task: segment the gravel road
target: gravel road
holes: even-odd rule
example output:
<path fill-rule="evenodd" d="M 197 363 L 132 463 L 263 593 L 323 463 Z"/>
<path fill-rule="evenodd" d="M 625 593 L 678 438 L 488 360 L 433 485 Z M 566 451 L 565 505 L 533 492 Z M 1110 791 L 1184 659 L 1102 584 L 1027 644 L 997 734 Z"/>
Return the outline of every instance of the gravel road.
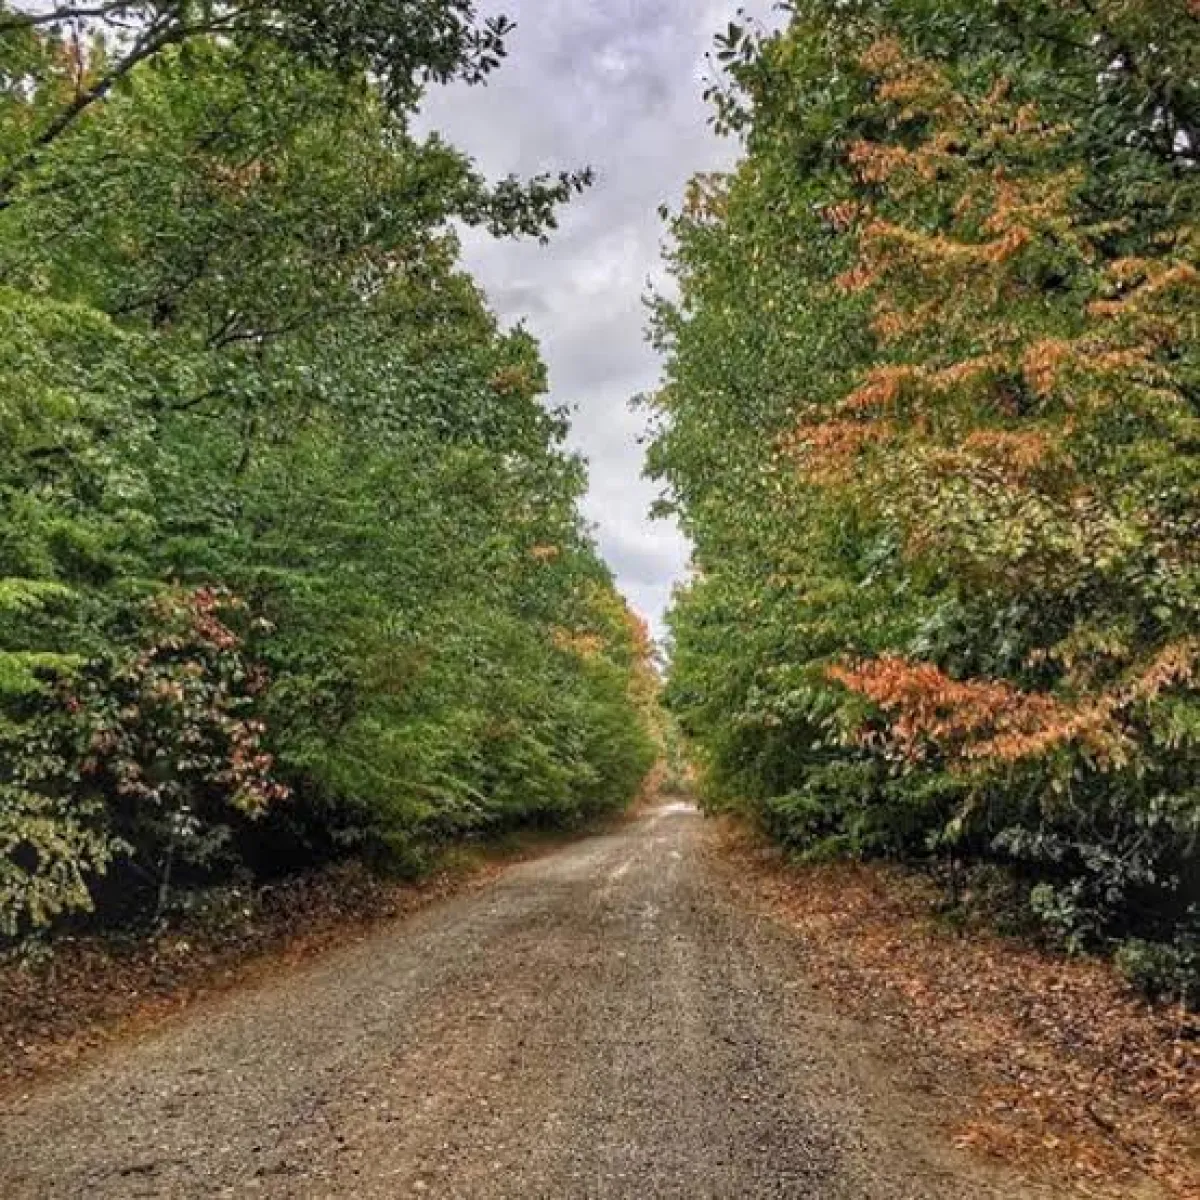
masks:
<path fill-rule="evenodd" d="M 596 1198 L 813 1197 L 822 1200 L 1009 1200 L 1042 1195 L 953 1151 L 932 1100 L 902 1086 L 894 1070 L 874 1059 L 872 1031 L 827 1010 L 796 969 L 792 934 L 737 906 L 712 868 L 701 818 L 686 804 L 668 804 L 621 828 L 512 869 L 486 889 L 446 902 L 304 966 L 217 1001 L 68 1075 L 0 1103 L 0 1195 L 7 1199 L 175 1197 L 339 1197 Z"/>

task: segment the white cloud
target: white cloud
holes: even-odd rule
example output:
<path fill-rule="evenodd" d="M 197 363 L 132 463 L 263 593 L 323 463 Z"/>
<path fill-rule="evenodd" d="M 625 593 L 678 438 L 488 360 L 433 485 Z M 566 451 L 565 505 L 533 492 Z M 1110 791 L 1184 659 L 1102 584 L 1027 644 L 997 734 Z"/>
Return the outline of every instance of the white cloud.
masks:
<path fill-rule="evenodd" d="M 431 94 L 422 122 L 467 151 L 492 175 L 567 170 L 591 164 L 600 176 L 597 185 L 570 208 L 549 246 L 467 237 L 466 260 L 505 322 L 524 320 L 541 342 L 550 370 L 553 402 L 570 404 L 575 411 L 571 444 L 589 459 L 592 485 L 584 510 L 596 526 L 599 543 L 627 596 L 659 631 L 672 586 L 687 570 L 688 545 L 673 525 L 648 519 L 656 488 L 641 477 L 643 417 L 629 412 L 628 399 L 657 385 L 660 364 L 644 339 L 643 295 L 662 282 L 660 204 L 676 205 L 691 174 L 726 165 L 735 147 L 718 142 L 709 129 L 701 92 L 711 40 L 739 7 L 731 0 L 562 0 L 555 4 L 513 0 L 481 6 L 490 11 L 505 11 L 517 21 L 508 62 L 485 88 L 455 88 Z M 770 0 L 747 5 L 757 15 L 766 16 Z"/>

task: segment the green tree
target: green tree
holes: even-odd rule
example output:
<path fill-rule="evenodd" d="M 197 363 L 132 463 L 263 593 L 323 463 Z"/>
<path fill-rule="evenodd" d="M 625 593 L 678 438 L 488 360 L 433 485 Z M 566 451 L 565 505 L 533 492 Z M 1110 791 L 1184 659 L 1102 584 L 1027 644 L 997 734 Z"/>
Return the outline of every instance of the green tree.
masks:
<path fill-rule="evenodd" d="M 714 87 L 719 122 L 745 137 L 746 158 L 730 176 L 696 180 L 673 230 L 681 303 L 660 305 L 656 326 L 670 361 L 651 461 L 696 543 L 699 577 L 676 605 L 672 697 L 705 754 L 713 795 L 746 799 L 778 835 L 805 853 L 884 853 L 1001 859 L 1028 879 L 1035 908 L 1074 945 L 1125 935 L 1194 939 L 1198 835 L 1197 510 L 1195 72 L 1196 18 L 1187 4 L 992 5 L 950 4 L 794 4 L 787 29 L 763 39 L 734 28 L 723 41 L 729 84 Z"/>
<path fill-rule="evenodd" d="M 19 805 L 0 809 L 0 831 L 20 878 L 2 897 L 9 933 L 99 900 L 105 917 L 161 912 L 175 894 L 248 868 L 267 875 L 354 851 L 388 865 L 419 869 L 442 842 L 526 823 L 570 823 L 628 800 L 650 765 L 641 641 L 578 515 L 585 468 L 565 449 L 566 417 L 545 405 L 546 372 L 527 333 L 501 329 L 458 262 L 457 223 L 483 227 L 498 236 L 543 236 L 588 175 L 490 183 L 453 147 L 408 132 L 420 82 L 490 71 L 498 27 L 476 26 L 468 4 L 339 5 L 107 6 L 97 16 L 148 37 L 146 18 L 189 23 L 88 102 L 88 115 L 47 138 L 62 100 L 68 11 L 0 26 L 0 53 L 21 54 L 30 83 L 5 94 L 0 136 L 18 175 L 0 212 L 1 316 L 15 333 L 0 353 L 0 420 L 13 421 L 15 452 L 5 461 L 0 669 L 18 681 L 8 713 L 15 747 L 43 747 L 34 763 L 13 751 L 2 774 L 61 847 L 57 859 L 36 846 Z M 88 72 L 112 74 L 134 49 L 120 39 L 80 50 Z M 399 13 L 413 17 L 390 42 L 379 32 Z"/>
<path fill-rule="evenodd" d="M 145 65 L 155 65 L 166 52 L 216 40 L 251 56 L 261 47 L 278 48 L 302 62 L 345 79 L 374 78 L 382 99 L 397 112 L 410 111 L 427 83 L 480 82 L 500 64 L 511 23 L 504 17 L 479 20 L 472 0 L 354 0 L 334 5 L 305 0 L 272 3 L 267 0 L 118 0 L 85 1 L 77 3 L 6 3 L 0 7 L 0 61 L 6 69 L 0 99 L 6 134 L 0 138 L 0 202 L 11 202 L 11 192 L 38 168 L 44 152 L 77 127 L 83 116 L 121 87 L 146 80 Z"/>

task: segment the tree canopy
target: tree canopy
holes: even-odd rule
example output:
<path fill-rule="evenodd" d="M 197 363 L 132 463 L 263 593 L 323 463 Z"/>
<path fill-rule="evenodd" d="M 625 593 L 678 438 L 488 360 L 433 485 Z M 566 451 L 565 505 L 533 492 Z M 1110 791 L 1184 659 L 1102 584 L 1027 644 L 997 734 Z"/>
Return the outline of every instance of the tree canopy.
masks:
<path fill-rule="evenodd" d="M 523 824 L 568 824 L 628 800 L 651 761 L 649 641 L 618 595 L 579 514 L 585 467 L 565 447 L 566 415 L 545 402 L 546 372 L 530 335 L 500 326 L 458 259 L 457 225 L 482 226 L 497 236 L 544 236 L 588 175 L 491 182 L 442 138 L 413 135 L 410 119 L 423 87 L 455 78 L 478 81 L 500 62 L 506 22 L 483 22 L 460 0 L 373 0 L 342 5 L 184 2 L 0 8 L 0 424 L 6 449 L 0 473 L 0 931 L 11 938 L 96 906 L 106 921 L 163 914 L 186 889 L 252 872 L 262 877 L 353 852 L 390 867 L 417 871 L 443 843 Z"/>
<path fill-rule="evenodd" d="M 1000 4 L 799 0 L 775 36 L 734 27 L 720 40 L 726 75 L 711 88 L 718 124 L 744 139 L 745 156 L 732 173 L 695 179 L 671 231 L 679 300 L 657 305 L 654 331 L 669 360 L 649 463 L 696 545 L 696 580 L 676 598 L 671 700 L 703 752 L 712 800 L 746 802 L 787 845 L 805 854 L 883 854 L 1003 866 L 1047 929 L 1076 946 L 1123 943 L 1132 970 L 1152 963 L 1168 987 L 1194 960 L 1200 916 L 1200 557 L 1200 414 L 1197 391 L 1198 17 L 1184 0 Z"/>

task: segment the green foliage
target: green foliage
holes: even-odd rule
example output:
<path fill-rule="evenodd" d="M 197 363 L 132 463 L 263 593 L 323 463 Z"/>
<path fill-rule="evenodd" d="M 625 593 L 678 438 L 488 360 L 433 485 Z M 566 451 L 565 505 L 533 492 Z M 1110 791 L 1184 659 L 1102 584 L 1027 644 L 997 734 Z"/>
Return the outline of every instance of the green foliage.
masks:
<path fill-rule="evenodd" d="M 1131 938 L 1120 945 L 1115 956 L 1116 966 L 1130 982 L 1149 997 L 1165 1000 L 1176 1000 L 1186 1007 L 1196 1007 L 1196 982 L 1200 977 L 1200 951 L 1194 938 L 1189 945 L 1181 941 L 1173 946 Z"/>
<path fill-rule="evenodd" d="M 720 43 L 726 75 L 711 88 L 718 125 L 743 137 L 746 155 L 732 174 L 695 179 L 672 231 L 679 300 L 656 305 L 654 331 L 669 360 L 666 386 L 652 402 L 656 425 L 649 464 L 696 546 L 697 579 L 676 598 L 669 700 L 701 753 L 709 802 L 746 804 L 785 843 L 803 855 L 874 854 L 998 861 L 1022 880 L 1047 929 L 1069 946 L 1114 944 L 1132 931 L 1156 943 L 1192 937 L 1199 884 L 1200 541 L 1197 381 L 1197 16 L 1183 0 L 1067 5 L 803 0 L 777 36 L 731 28 Z"/>
<path fill-rule="evenodd" d="M 584 468 L 564 447 L 565 415 L 544 405 L 545 369 L 524 330 L 502 330 L 457 262 L 456 223 L 539 238 L 587 175 L 491 183 L 444 141 L 409 134 L 410 113 L 424 82 L 486 75 L 500 54 L 503 25 L 478 23 L 469 3 L 394 0 L 348 5 L 110 5 L 108 25 L 154 10 L 161 35 L 145 55 L 116 33 L 80 49 L 63 15 L 41 21 L 0 15 L 0 66 L 19 63 L 21 86 L 0 68 L 0 152 L 10 172 L 0 216 L 0 428 L 9 451 L 0 465 L 0 787 L 0 833 L 8 849 L 0 907 L 8 934 L 96 904 L 105 920 L 162 913 L 182 890 L 252 872 L 269 875 L 349 852 L 401 869 L 419 868 L 442 843 L 526 824 L 570 824 L 628 801 L 651 764 L 646 641 L 625 610 L 578 514 Z M 72 70 L 87 76 L 87 120 L 69 119 Z"/>
<path fill-rule="evenodd" d="M 18 937 L 26 928 L 46 926 L 63 914 L 91 908 L 90 879 L 103 874 L 121 846 L 104 833 L 101 814 L 63 797 L 55 797 L 14 783 L 0 784 L 0 937 Z M 21 759 L 27 753 L 7 740 L 0 744 L 17 764 L 16 777 L 25 773 Z"/>
<path fill-rule="evenodd" d="M 77 130 L 82 118 L 116 91 L 141 85 L 164 56 L 180 51 L 187 56 L 219 41 L 236 55 L 252 59 L 259 50 L 281 51 L 292 60 L 344 81 L 371 79 L 382 100 L 396 113 L 411 112 L 427 83 L 481 82 L 500 64 L 511 25 L 504 17 L 479 20 L 472 0 L 344 0 L 336 6 L 312 0 L 265 3 L 260 0 L 118 0 L 46 5 L 6 0 L 0 7 L 0 200 L 10 197 L 40 167 L 46 151 Z"/>

